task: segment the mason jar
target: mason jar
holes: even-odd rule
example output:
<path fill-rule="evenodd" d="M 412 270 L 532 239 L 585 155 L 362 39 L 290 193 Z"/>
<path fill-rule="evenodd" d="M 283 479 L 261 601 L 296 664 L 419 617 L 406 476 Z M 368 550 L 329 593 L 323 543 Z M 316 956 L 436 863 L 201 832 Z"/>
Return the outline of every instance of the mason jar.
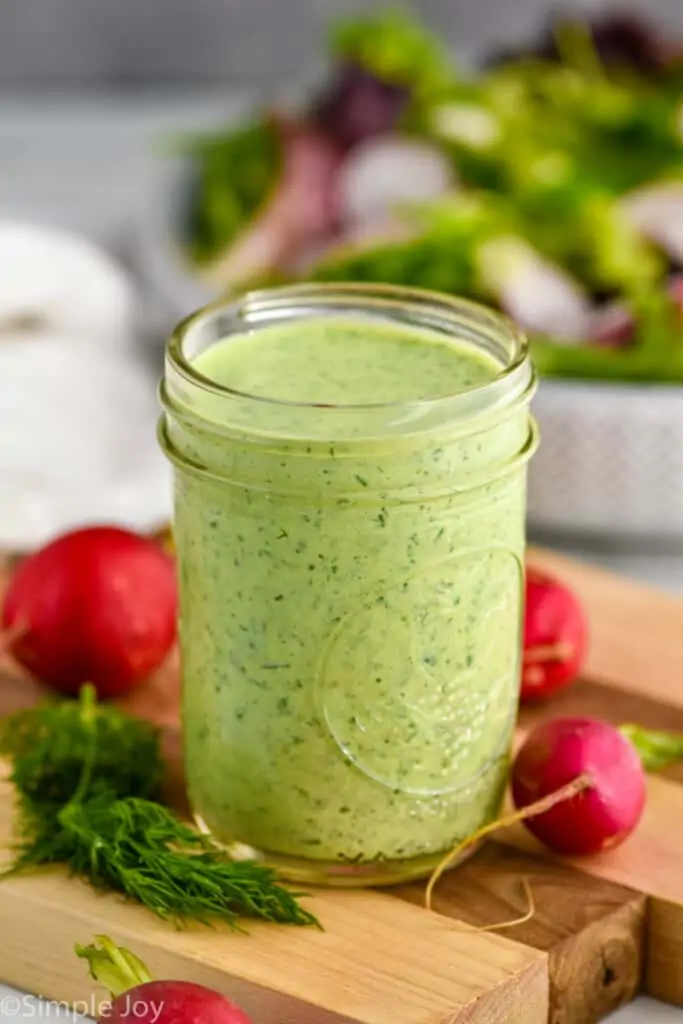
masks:
<path fill-rule="evenodd" d="M 197 824 L 233 854 L 272 863 L 285 878 L 311 884 L 382 885 L 427 875 L 447 850 L 497 816 L 506 786 L 519 687 L 527 462 L 537 443 L 528 405 L 536 383 L 524 338 L 505 318 L 477 305 L 432 293 L 387 287 L 322 285 L 276 288 L 202 310 L 181 323 L 167 345 L 160 441 L 175 467 L 174 537 L 180 578 L 184 756 L 189 798 Z"/>

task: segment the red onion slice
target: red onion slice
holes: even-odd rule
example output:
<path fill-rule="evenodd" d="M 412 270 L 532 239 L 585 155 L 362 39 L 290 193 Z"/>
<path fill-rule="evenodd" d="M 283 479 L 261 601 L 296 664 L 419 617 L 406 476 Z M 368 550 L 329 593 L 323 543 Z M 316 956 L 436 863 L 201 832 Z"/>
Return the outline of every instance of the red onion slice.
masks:
<path fill-rule="evenodd" d="M 552 336 L 562 343 L 583 343 L 589 338 L 591 330 L 592 305 L 588 295 L 575 280 L 558 267 L 545 260 L 521 239 L 513 237 L 498 237 L 484 244 L 478 254 L 480 278 L 485 288 L 495 296 L 503 309 L 523 330 Z"/>
<path fill-rule="evenodd" d="M 363 143 L 354 149 L 341 167 L 339 179 L 339 201 L 342 220 L 353 224 L 378 221 L 403 204 L 425 202 L 439 197 L 452 190 L 455 183 L 449 160 L 439 148 L 428 143 L 396 136 L 386 136 Z"/>
<path fill-rule="evenodd" d="M 621 199 L 620 208 L 634 228 L 666 252 L 673 261 L 683 264 L 683 183 L 675 182 L 662 182 L 642 188 Z"/>
<path fill-rule="evenodd" d="M 277 125 L 281 133 L 283 149 L 283 165 L 281 177 L 272 195 L 255 219 L 229 249 L 205 271 L 206 279 L 220 289 L 231 289 L 280 267 L 299 247 L 331 232 L 338 221 L 337 184 L 339 156 L 332 144 L 322 135 L 298 123 L 278 118 Z"/>
<path fill-rule="evenodd" d="M 620 303 L 611 303 L 593 312 L 590 340 L 595 344 L 602 347 L 619 349 L 626 348 L 633 341 L 636 326 L 631 313 L 627 307 Z"/>

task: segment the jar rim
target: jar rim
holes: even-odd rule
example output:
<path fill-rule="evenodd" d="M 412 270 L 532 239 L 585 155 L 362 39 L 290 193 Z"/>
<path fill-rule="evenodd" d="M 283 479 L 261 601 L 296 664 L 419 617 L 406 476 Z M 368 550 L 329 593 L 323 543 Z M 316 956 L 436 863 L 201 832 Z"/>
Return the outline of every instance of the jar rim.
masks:
<path fill-rule="evenodd" d="M 166 356 L 173 370 L 190 384 L 216 396 L 284 408 L 338 412 L 420 410 L 437 409 L 461 400 L 481 399 L 488 406 L 487 397 L 494 403 L 502 388 L 508 397 L 524 393 L 533 385 L 534 376 L 526 336 L 508 317 L 477 302 L 425 289 L 381 284 L 353 283 L 312 283 L 291 285 L 247 292 L 233 300 L 221 298 L 190 314 L 175 327 L 167 343 Z M 184 345 L 190 335 L 203 329 L 221 314 L 235 323 L 234 335 L 258 325 L 260 317 L 266 327 L 278 313 L 300 320 L 317 308 L 323 313 L 333 307 L 335 311 L 383 313 L 391 319 L 391 312 L 400 309 L 439 324 L 442 330 L 450 326 L 462 336 L 464 330 L 472 338 L 481 340 L 489 336 L 505 340 L 510 349 L 508 359 L 491 379 L 456 391 L 436 396 L 367 403 L 331 403 L 295 401 L 241 391 L 220 383 L 201 373 L 184 351 Z"/>

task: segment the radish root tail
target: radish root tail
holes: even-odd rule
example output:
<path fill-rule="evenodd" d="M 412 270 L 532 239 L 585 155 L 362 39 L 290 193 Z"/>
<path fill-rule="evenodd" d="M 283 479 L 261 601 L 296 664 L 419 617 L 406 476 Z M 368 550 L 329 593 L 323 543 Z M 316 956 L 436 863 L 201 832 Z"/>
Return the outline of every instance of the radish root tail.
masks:
<path fill-rule="evenodd" d="M 433 892 L 444 872 L 468 850 L 482 839 L 504 828 L 547 812 L 555 806 L 578 795 L 592 785 L 592 776 L 588 773 L 584 773 L 552 793 L 529 805 L 508 815 L 501 817 L 481 828 L 458 844 L 444 856 L 434 870 L 427 884 L 425 894 L 425 908 L 431 911 Z"/>
<path fill-rule="evenodd" d="M 526 898 L 528 907 L 525 913 L 514 919 L 479 927 L 475 930 L 479 932 L 488 932 L 520 926 L 532 919 L 536 912 L 533 894 L 529 880 L 524 876 L 520 880 L 523 891 Z"/>

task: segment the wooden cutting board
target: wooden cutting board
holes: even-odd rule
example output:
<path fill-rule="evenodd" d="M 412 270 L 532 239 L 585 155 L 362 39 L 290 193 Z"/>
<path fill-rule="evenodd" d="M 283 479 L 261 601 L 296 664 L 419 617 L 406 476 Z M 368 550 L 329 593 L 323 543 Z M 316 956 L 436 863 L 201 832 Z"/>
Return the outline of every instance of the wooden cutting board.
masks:
<path fill-rule="evenodd" d="M 381 892 L 316 892 L 308 902 L 323 924 L 323 931 L 255 924 L 246 935 L 194 927 L 181 933 L 115 896 L 97 895 L 57 869 L 0 883 L 0 979 L 52 999 L 72 1002 L 90 998 L 94 992 L 72 947 L 102 931 L 132 947 L 156 973 L 190 978 L 225 991 L 261 1024 L 546 1024 L 591 1024 L 643 991 L 683 1006 L 683 874 L 680 869 L 683 827 L 683 768 L 652 780 L 646 816 L 634 838 L 613 853 L 573 864 L 549 856 L 522 828 L 509 830 L 440 883 L 431 913 L 423 909 L 424 885 L 413 884 Z M 574 711 L 683 731 L 683 602 L 548 552 L 533 551 L 532 562 L 557 572 L 575 586 L 587 606 L 593 631 L 586 677 L 549 706 L 522 713 L 520 732 L 540 719 Z M 162 724 L 169 763 L 169 792 L 175 800 L 182 787 L 179 756 L 177 668 L 173 663 L 125 702 L 129 709 Z M 8 666 L 0 679 L 0 714 L 35 703 L 42 690 Z M 0 785 L 0 848 L 11 838 L 12 794 Z M 534 914 L 526 923 L 504 927 L 527 911 L 525 880 L 533 895 Z"/>

